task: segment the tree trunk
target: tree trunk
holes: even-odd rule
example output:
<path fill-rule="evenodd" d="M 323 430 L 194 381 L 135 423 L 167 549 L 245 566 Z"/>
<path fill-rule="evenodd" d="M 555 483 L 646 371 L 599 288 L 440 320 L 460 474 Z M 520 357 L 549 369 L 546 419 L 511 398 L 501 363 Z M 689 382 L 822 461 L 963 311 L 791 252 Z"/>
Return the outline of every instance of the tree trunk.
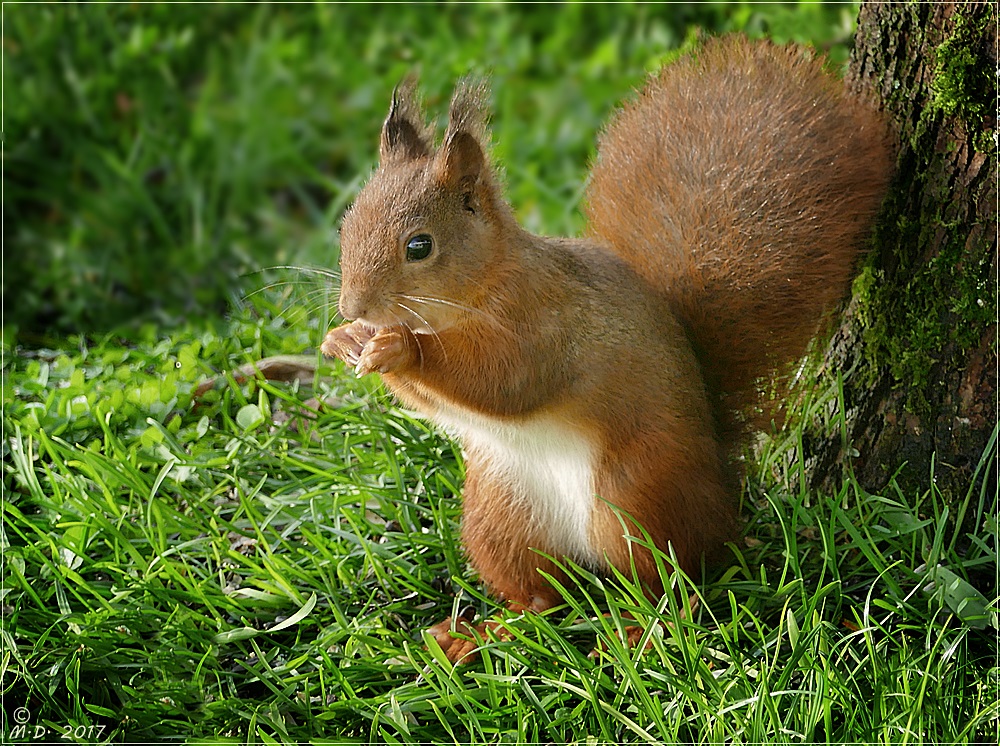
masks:
<path fill-rule="evenodd" d="M 861 7 L 849 83 L 884 108 L 895 128 L 899 144 L 898 174 L 876 231 L 874 249 L 855 284 L 854 298 L 828 349 L 825 369 L 844 373 L 844 417 L 806 449 L 816 456 L 812 473 L 816 483 L 830 483 L 841 478 L 841 467 L 848 463 L 861 484 L 870 491 L 879 492 L 894 474 L 904 488 L 928 489 L 933 469 L 935 483 L 945 493 L 965 495 L 997 422 L 996 320 L 997 270 L 996 18 L 993 3 L 866 3 Z M 980 477 L 992 480 L 995 495 L 995 473 L 990 468 Z"/>

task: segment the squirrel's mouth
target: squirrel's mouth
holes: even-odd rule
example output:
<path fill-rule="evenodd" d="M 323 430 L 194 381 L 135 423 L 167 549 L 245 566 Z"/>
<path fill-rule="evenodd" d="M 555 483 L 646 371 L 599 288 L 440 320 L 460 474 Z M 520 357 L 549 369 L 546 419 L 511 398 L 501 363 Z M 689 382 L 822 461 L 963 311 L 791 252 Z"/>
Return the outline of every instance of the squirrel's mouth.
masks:
<path fill-rule="evenodd" d="M 402 327 L 414 334 L 430 336 L 438 335 L 450 325 L 446 323 L 437 323 L 427 318 L 419 317 L 410 311 L 402 314 L 369 314 L 352 320 L 361 324 L 375 332 L 394 327 Z"/>
<path fill-rule="evenodd" d="M 344 320 L 356 322 L 376 332 L 386 328 L 401 327 L 414 334 L 432 336 L 439 334 L 455 325 L 463 314 L 465 306 L 422 293 L 406 293 L 381 290 L 368 291 L 364 289 L 343 287 L 338 303 L 338 309 Z"/>

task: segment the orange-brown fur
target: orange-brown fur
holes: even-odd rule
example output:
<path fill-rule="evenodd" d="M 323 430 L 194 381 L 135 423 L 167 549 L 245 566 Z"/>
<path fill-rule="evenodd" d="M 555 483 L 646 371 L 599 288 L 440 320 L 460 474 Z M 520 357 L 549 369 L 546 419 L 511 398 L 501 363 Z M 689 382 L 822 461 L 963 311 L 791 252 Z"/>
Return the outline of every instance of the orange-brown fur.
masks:
<path fill-rule="evenodd" d="M 672 547 L 682 568 L 694 574 L 702 560 L 738 534 L 734 480 L 728 459 L 746 413 L 757 405 L 756 384 L 802 354 L 825 312 L 844 295 L 858 249 L 889 177 L 890 159 L 878 118 L 799 50 L 729 38 L 707 44 L 695 57 L 669 67 L 617 116 L 603 137 L 588 194 L 589 238 L 545 239 L 522 231 L 505 202 L 488 163 L 480 89 L 466 85 L 457 92 L 443 144 L 436 149 L 409 86 L 396 96 L 383 130 L 379 167 L 342 222 L 342 314 L 353 321 L 328 333 L 322 349 L 355 365 L 359 373 L 379 372 L 399 399 L 446 426 L 455 422 L 466 449 L 463 540 L 470 559 L 489 588 L 516 610 L 548 608 L 559 599 L 538 571 L 559 575 L 556 566 L 537 552 L 559 557 L 583 551 L 560 545 L 551 527 L 585 546 L 586 564 L 627 570 L 632 562 L 652 593 L 663 590 L 652 556 L 627 542 L 625 535 L 641 536 L 636 520 L 662 550 Z M 517 461 L 550 431 L 580 451 L 567 465 L 545 462 L 551 473 Z M 551 497 L 531 490 L 563 487 L 561 469 L 599 496 Z M 470 652 L 470 645 L 452 638 L 447 620 L 432 631 L 454 660 Z M 427 260 L 408 260 L 405 247 L 413 235 L 433 236 L 435 251 Z M 586 515 L 586 533 L 541 509 L 534 499 Z M 507 441 L 527 450 L 503 461 Z"/>
<path fill-rule="evenodd" d="M 662 69 L 637 98 L 619 113 L 602 137 L 587 194 L 587 215 L 592 233 L 601 237 L 667 299 L 671 308 L 689 331 L 713 395 L 724 397 L 718 415 L 729 426 L 734 412 L 745 414 L 759 382 L 803 354 L 823 315 L 841 299 L 854 270 L 856 254 L 867 234 L 893 168 L 882 117 L 865 101 L 854 96 L 804 50 L 731 37 L 710 42 L 693 55 Z"/>

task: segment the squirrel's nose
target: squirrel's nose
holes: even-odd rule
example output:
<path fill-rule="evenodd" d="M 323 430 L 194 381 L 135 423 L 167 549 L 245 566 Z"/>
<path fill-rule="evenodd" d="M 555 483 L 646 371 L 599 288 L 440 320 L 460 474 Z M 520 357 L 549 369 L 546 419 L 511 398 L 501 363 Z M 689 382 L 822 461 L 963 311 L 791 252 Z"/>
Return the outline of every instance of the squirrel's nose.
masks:
<path fill-rule="evenodd" d="M 339 301 L 339 309 L 341 316 L 346 320 L 351 321 L 364 317 L 367 311 L 367 307 L 363 299 L 356 297 L 342 294 Z"/>

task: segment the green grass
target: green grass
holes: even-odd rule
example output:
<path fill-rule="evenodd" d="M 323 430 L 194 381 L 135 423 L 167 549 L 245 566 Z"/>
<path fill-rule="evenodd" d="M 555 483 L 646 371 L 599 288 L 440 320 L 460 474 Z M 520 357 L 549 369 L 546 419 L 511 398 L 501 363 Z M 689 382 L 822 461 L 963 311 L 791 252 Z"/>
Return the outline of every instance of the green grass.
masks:
<path fill-rule="evenodd" d="M 275 321 L 276 307 L 261 306 L 259 319 L 245 313 L 217 332 L 185 330 L 178 345 L 150 333 L 126 351 L 107 338 L 79 351 L 23 354 L 8 370 L 4 486 L 4 697 L 9 706 L 28 706 L 34 723 L 51 727 L 103 725 L 103 738 L 134 741 L 229 737 L 249 742 L 335 740 L 420 742 L 769 742 L 964 743 L 989 738 L 997 727 L 996 526 L 985 484 L 946 506 L 940 495 L 868 494 L 848 479 L 835 495 L 800 490 L 796 473 L 749 482 L 745 509 L 751 541 L 724 575 L 699 589 L 675 574 L 676 588 L 655 610 L 627 578 L 600 580 L 578 570 L 563 607 L 540 616 L 506 617 L 514 640 L 488 643 L 480 663 L 454 669 L 420 631 L 468 603 L 484 614 L 498 613 L 467 572 L 456 538 L 462 468 L 455 446 L 393 406 L 372 380 L 355 380 L 340 367 L 320 368 L 315 384 L 225 383 L 193 403 L 190 390 L 214 367 L 227 369 L 264 352 L 304 348 L 319 325 Z M 623 650 L 617 631 L 625 611 L 642 620 L 664 617 L 671 625 L 651 628 L 649 651 Z M 772 443 L 761 457 L 761 467 L 780 474 L 796 433 Z M 954 530 L 956 511 L 969 531 Z"/>
<path fill-rule="evenodd" d="M 457 536 L 463 464 L 457 446 L 396 407 L 377 384 L 317 358 L 313 378 L 297 383 L 233 380 L 226 373 L 267 356 L 312 353 L 332 321 L 330 290 L 316 274 L 261 268 L 286 263 L 331 267 L 336 257 L 330 237 L 340 213 L 370 168 L 388 91 L 418 60 L 430 103 L 440 112 L 454 78 L 486 60 L 493 66 L 496 151 L 519 215 L 530 228 L 555 233 L 579 228 L 576 203 L 597 128 L 626 90 L 689 36 L 684 21 L 791 37 L 808 27 L 820 43 L 843 38 L 838 9 L 739 6 L 729 12 L 714 6 L 517 12 L 464 6 L 435 14 L 395 5 L 389 18 L 336 5 L 295 9 L 14 6 L 5 6 L 5 83 L 24 80 L 5 112 L 5 208 L 24 216 L 5 238 L 3 397 L 2 739 L 59 740 L 133 742 L 468 742 L 917 743 L 995 741 L 999 722 L 995 482 L 978 478 L 962 496 L 926 492 L 868 494 L 849 477 L 826 495 L 804 488 L 801 434 L 794 428 L 760 444 L 743 494 L 748 541 L 723 575 L 700 587 L 675 574 L 656 609 L 627 577 L 600 579 L 574 568 L 563 606 L 541 615 L 503 616 L 512 640 L 487 640 L 479 663 L 455 668 L 421 631 L 466 605 L 487 616 L 498 612 L 468 570 Z M 619 632 L 625 614 L 649 623 L 649 650 L 623 649 Z M 836 384 L 807 396 L 799 419 L 823 418 L 838 400 Z M 138 104 L 127 116 L 114 107 L 122 86 Z M 995 473 L 995 439 L 980 465 L 980 477 Z M 195 387 L 220 373 L 219 384 L 199 398 Z"/>

